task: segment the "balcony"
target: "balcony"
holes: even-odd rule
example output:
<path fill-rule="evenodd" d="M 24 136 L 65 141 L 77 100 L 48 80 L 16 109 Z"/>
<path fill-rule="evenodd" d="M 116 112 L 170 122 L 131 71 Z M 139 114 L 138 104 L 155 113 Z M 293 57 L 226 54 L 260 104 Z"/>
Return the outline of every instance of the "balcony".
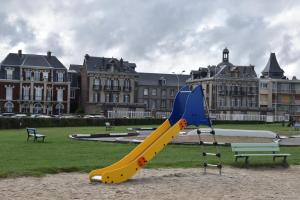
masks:
<path fill-rule="evenodd" d="M 96 90 L 101 90 L 102 88 L 102 86 L 100 85 L 93 85 L 93 89 Z"/>
<path fill-rule="evenodd" d="M 104 91 L 121 91 L 121 87 L 119 86 L 106 86 L 108 85 L 104 86 Z"/>
<path fill-rule="evenodd" d="M 123 91 L 126 92 L 131 92 L 131 86 L 123 86 Z"/>

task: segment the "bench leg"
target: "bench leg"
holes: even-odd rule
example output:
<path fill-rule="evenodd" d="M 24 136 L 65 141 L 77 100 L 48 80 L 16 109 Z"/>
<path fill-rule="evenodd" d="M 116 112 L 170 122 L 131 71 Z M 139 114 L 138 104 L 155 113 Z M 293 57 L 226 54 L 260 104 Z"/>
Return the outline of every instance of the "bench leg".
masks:
<path fill-rule="evenodd" d="M 27 143 L 29 139 L 29 135 L 27 138 Z"/>
<path fill-rule="evenodd" d="M 43 139 L 43 143 L 44 143 L 45 137 L 41 138 Z"/>
<path fill-rule="evenodd" d="M 245 158 L 245 165 L 247 169 L 249 164 L 248 159 L 249 157 L 247 155 Z"/>

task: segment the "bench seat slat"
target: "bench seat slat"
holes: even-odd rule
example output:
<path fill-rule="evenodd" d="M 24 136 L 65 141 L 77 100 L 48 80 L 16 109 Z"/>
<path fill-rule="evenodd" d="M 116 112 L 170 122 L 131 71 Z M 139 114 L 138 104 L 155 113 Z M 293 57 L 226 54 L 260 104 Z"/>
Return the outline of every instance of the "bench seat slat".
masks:
<path fill-rule="evenodd" d="M 258 147 L 260 148 L 232 148 L 232 151 L 237 152 L 265 152 L 263 151 L 270 152 L 276 152 L 280 151 L 279 147 L 277 148 L 271 148 L 265 147 L 267 148 Z"/>
<path fill-rule="evenodd" d="M 279 156 L 290 156 L 290 154 L 237 154 L 233 156 L 238 157 L 253 156 L 276 156 L 274 157 Z"/>

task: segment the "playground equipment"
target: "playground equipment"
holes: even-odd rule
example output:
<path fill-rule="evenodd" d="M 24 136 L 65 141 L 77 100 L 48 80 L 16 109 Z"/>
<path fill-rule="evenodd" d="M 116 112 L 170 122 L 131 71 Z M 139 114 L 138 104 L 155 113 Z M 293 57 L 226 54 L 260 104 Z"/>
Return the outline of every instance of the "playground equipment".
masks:
<path fill-rule="evenodd" d="M 148 136 L 145 140 L 119 161 L 107 167 L 101 169 L 97 169 L 90 172 L 89 177 L 90 181 L 101 182 L 106 184 L 109 183 L 120 183 L 127 180 L 143 167 L 167 145 L 172 139 L 176 137 L 181 130 L 190 125 L 196 125 L 194 126 L 205 125 L 211 127 L 211 122 L 204 106 L 204 97 L 202 87 L 197 85 L 191 92 L 188 86 L 181 89 L 176 95 L 171 116 L 167 120 Z"/>

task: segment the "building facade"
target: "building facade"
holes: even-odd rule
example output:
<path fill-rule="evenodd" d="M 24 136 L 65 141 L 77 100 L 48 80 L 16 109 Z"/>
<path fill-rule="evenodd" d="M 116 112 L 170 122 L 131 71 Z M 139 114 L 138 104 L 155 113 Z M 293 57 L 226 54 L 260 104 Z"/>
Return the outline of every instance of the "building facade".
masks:
<path fill-rule="evenodd" d="M 260 78 L 259 101 L 259 105 L 262 111 L 262 114 L 272 114 L 276 116 L 279 115 L 283 115 L 288 114 L 300 119 L 300 80 L 297 80 L 295 76 L 291 81 L 284 76 L 284 72 L 278 63 L 275 53 L 271 53 L 267 64 L 262 72 L 262 76 Z"/>
<path fill-rule="evenodd" d="M 206 68 L 199 68 L 199 70 L 191 71 L 191 78 L 186 82 L 190 85 L 193 86 L 201 84 L 204 90 L 204 94 L 210 110 L 210 112 L 218 114 L 218 113 L 225 114 L 259 114 L 259 79 L 258 79 L 253 65 L 245 66 L 240 66 L 234 65 L 229 62 L 229 50 L 225 48 L 222 55 L 222 62 L 217 65 L 209 66 Z"/>
<path fill-rule="evenodd" d="M 140 103 L 145 105 L 145 111 L 158 112 L 171 112 L 173 105 L 175 96 L 180 88 L 185 85 L 186 80 L 189 78 L 189 75 L 165 74 L 155 73 L 138 73 L 137 89 L 136 102 Z"/>
<path fill-rule="evenodd" d="M 81 85 L 81 81 L 80 70 L 82 69 L 82 65 L 77 65 L 71 64 L 68 71 L 68 79 L 70 83 L 70 112 L 73 113 L 78 113 L 83 112 L 83 108 L 81 106 L 81 90 L 80 92 Z"/>
<path fill-rule="evenodd" d="M 105 114 L 109 111 L 143 111 L 145 107 L 144 104 L 140 104 L 134 101 L 135 99 L 136 82 L 138 75 L 135 69 L 137 64 L 126 61 L 125 62 L 122 58 L 119 60 L 115 58 L 93 57 L 94 56 L 85 55 L 83 65 L 81 71 L 81 93 L 82 105 L 85 113 L 94 114 Z"/>
<path fill-rule="evenodd" d="M 70 84 L 67 78 L 67 69 L 55 56 L 51 55 L 50 51 L 45 55 L 27 54 L 23 54 L 21 49 L 16 53 L 9 53 L 1 63 L 0 72 L 0 112 L 5 113 L 19 113 L 52 114 L 60 114 L 69 112 L 70 102 Z"/>

